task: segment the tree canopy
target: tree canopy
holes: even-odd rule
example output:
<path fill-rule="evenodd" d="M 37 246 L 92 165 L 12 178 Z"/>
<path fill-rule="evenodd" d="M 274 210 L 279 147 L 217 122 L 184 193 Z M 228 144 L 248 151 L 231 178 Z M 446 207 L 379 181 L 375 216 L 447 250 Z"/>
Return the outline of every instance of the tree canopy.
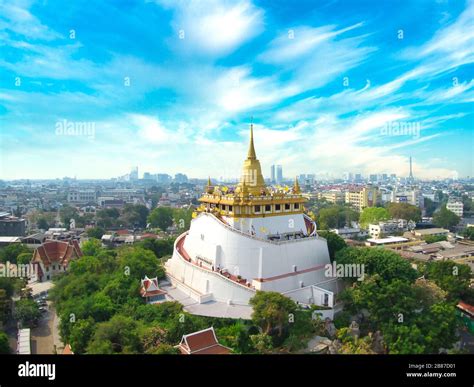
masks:
<path fill-rule="evenodd" d="M 360 218 L 359 220 L 362 227 L 366 228 L 369 224 L 378 223 L 378 222 L 390 219 L 390 214 L 388 210 L 384 208 L 380 207 L 368 207 L 363 209 L 362 213 L 360 214 Z"/>
<path fill-rule="evenodd" d="M 396 219 L 403 219 L 407 221 L 412 221 L 417 222 L 421 220 L 421 211 L 419 207 L 406 203 L 389 203 L 387 208 L 391 218 Z"/>
<path fill-rule="evenodd" d="M 449 229 L 452 230 L 460 221 L 460 217 L 458 216 L 454 213 L 446 208 L 446 206 L 442 206 L 440 210 L 434 214 L 433 218 L 433 222 L 436 226 Z"/>

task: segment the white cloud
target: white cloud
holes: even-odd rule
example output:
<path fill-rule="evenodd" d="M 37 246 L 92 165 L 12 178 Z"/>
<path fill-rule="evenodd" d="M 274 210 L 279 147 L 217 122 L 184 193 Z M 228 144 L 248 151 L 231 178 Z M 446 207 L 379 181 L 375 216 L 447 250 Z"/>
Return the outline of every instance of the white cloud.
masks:
<path fill-rule="evenodd" d="M 167 7 L 174 9 L 175 17 L 172 24 L 176 34 L 176 38 L 172 40 L 174 47 L 193 54 L 200 53 L 215 55 L 228 54 L 261 32 L 263 28 L 263 11 L 255 6 L 248 0 L 244 0 L 236 2 L 228 1 L 166 1 L 157 1 Z M 179 40 L 178 35 L 184 31 L 184 39 Z"/>

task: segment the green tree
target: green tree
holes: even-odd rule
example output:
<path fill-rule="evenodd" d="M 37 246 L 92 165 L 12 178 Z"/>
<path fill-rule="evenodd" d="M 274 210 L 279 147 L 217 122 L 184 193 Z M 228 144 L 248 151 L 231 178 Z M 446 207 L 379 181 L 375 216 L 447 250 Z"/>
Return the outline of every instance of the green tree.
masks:
<path fill-rule="evenodd" d="M 360 216 L 360 221 L 361 227 L 365 228 L 370 224 L 378 223 L 378 222 L 390 219 L 390 214 L 387 209 L 380 207 L 368 207 L 364 208 Z"/>
<path fill-rule="evenodd" d="M 142 349 L 138 332 L 139 328 L 139 324 L 130 317 L 121 315 L 115 315 L 109 321 L 98 324 L 97 329 L 87 349 L 87 353 L 94 354 L 125 354 L 140 353 Z"/>
<path fill-rule="evenodd" d="M 11 352 L 9 341 L 7 334 L 4 332 L 0 332 L 0 354 L 10 354 Z"/>
<path fill-rule="evenodd" d="M 148 221 L 152 227 L 158 227 L 165 232 L 169 226 L 170 227 L 173 223 L 173 210 L 169 207 L 158 207 L 153 210 L 148 217 Z"/>
<path fill-rule="evenodd" d="M 62 224 L 63 223 L 64 227 L 69 228 L 71 219 L 75 219 L 77 222 L 79 218 L 80 217 L 77 209 L 74 207 L 67 205 L 63 205 L 60 209 L 59 213 Z"/>
<path fill-rule="evenodd" d="M 445 235 L 428 235 L 423 238 L 425 242 L 429 244 L 447 240 L 447 236 Z"/>
<path fill-rule="evenodd" d="M 252 320 L 263 329 L 266 334 L 270 334 L 273 329 L 278 329 L 278 335 L 281 336 L 284 329 L 288 327 L 289 321 L 289 314 L 295 312 L 296 308 L 296 304 L 290 299 L 277 292 L 271 292 L 257 291 L 255 295 L 250 300 L 250 304 L 253 308 L 252 316 Z"/>
<path fill-rule="evenodd" d="M 100 240 L 93 238 L 91 238 L 83 243 L 81 249 L 84 255 L 89 256 L 96 256 L 102 249 L 102 244 Z"/>
<path fill-rule="evenodd" d="M 337 252 L 347 246 L 347 245 L 343 238 L 342 238 L 338 235 L 332 232 L 322 230 L 324 231 L 322 231 L 317 232 L 319 236 L 326 239 L 327 241 L 329 253 L 331 261 L 331 262 L 334 261 L 335 255 Z"/>
<path fill-rule="evenodd" d="M 20 253 L 17 257 L 17 263 L 20 264 L 28 264 L 31 262 L 32 258 L 32 253 L 30 252 L 26 252 L 24 253 Z"/>
<path fill-rule="evenodd" d="M 432 217 L 437 207 L 435 202 L 428 198 L 424 198 L 424 204 L 425 212 L 426 216 L 431 217 Z"/>
<path fill-rule="evenodd" d="M 448 298 L 454 300 L 458 300 L 468 294 L 472 274 L 469 266 L 448 260 L 442 261 L 435 261 L 427 263 L 424 271 L 426 278 L 433 281 L 442 289 L 448 293 Z"/>
<path fill-rule="evenodd" d="M 99 227 L 91 227 L 93 228 L 88 228 L 86 232 L 88 237 L 90 238 L 94 238 L 100 240 L 105 233 L 105 231 L 103 228 Z"/>
<path fill-rule="evenodd" d="M 14 318 L 20 321 L 23 326 L 32 326 L 33 322 L 39 318 L 41 314 L 39 310 L 36 302 L 30 299 L 21 299 L 15 303 L 14 314 Z"/>
<path fill-rule="evenodd" d="M 412 267 L 410 263 L 395 252 L 389 250 L 365 247 L 361 248 L 348 247 L 341 250 L 336 253 L 336 260 L 338 264 L 354 264 L 363 265 L 365 275 L 379 274 L 384 280 L 389 281 L 395 279 L 402 279 L 409 282 L 413 282 L 420 275 Z M 358 280 L 355 278 L 348 278 L 352 282 Z"/>
<path fill-rule="evenodd" d="M 168 255 L 171 255 L 173 251 L 174 239 L 172 238 L 159 239 L 151 238 L 146 238 L 135 244 L 135 246 L 145 248 L 143 249 L 149 250 L 153 252 L 157 258 L 161 258 Z"/>
<path fill-rule="evenodd" d="M 463 236 L 468 239 L 472 241 L 474 240 L 474 227 L 467 227 L 463 232 Z"/>
<path fill-rule="evenodd" d="M 449 229 L 452 230 L 455 226 L 459 224 L 460 220 L 460 217 L 455 214 L 451 211 L 446 208 L 446 206 L 442 206 L 440 210 L 434 214 L 433 218 L 433 222 L 436 226 Z"/>
<path fill-rule="evenodd" d="M 32 256 L 32 252 L 26 245 L 19 243 L 13 243 L 5 247 L 1 248 L 0 249 L 0 262 L 4 263 L 8 262 L 16 264 L 17 262 L 17 258 L 20 254 L 24 253 L 28 253 Z"/>
<path fill-rule="evenodd" d="M 189 230 L 192 217 L 193 209 L 191 208 L 180 208 L 178 209 L 174 209 L 173 212 L 173 218 L 174 222 L 179 230 L 182 232 Z"/>
<path fill-rule="evenodd" d="M 73 349 L 76 354 L 82 354 L 86 352 L 86 349 L 93 335 L 95 327 L 95 322 L 93 318 L 89 316 L 89 318 L 76 321 L 73 325 L 71 331 L 69 338 L 69 343 Z"/>
<path fill-rule="evenodd" d="M 47 230 L 49 229 L 49 225 L 47 219 L 43 216 L 39 218 L 38 217 L 37 224 L 38 229 Z"/>
<path fill-rule="evenodd" d="M 120 216 L 120 212 L 115 208 L 108 208 L 97 211 L 96 216 L 97 221 L 97 225 L 104 228 L 108 228 L 113 226 L 118 225 L 118 220 Z"/>
<path fill-rule="evenodd" d="M 391 218 L 396 219 L 404 219 L 404 220 L 417 222 L 421 220 L 421 211 L 419 207 L 406 203 L 390 203 L 387 208 L 389 212 Z"/>
<path fill-rule="evenodd" d="M 318 228 L 324 230 L 335 228 L 339 228 L 350 225 L 351 221 L 357 221 L 359 218 L 359 214 L 355 211 L 347 206 L 337 205 L 333 205 L 331 206 L 322 208 L 318 211 L 316 216 L 316 220 L 318 224 Z"/>
<path fill-rule="evenodd" d="M 9 314 L 10 308 L 10 298 L 8 295 L 6 290 L 0 288 L 0 322 L 6 323 Z"/>
<path fill-rule="evenodd" d="M 138 227 L 145 228 L 147 223 L 147 218 L 149 214 L 149 211 L 147 207 L 141 204 L 126 204 L 122 211 L 121 219 L 123 223 L 131 227 Z"/>

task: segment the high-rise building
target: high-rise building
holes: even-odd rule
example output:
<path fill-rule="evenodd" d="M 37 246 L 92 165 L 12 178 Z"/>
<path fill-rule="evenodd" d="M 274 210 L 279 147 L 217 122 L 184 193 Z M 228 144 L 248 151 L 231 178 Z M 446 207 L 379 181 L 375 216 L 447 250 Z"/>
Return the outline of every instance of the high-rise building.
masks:
<path fill-rule="evenodd" d="M 271 165 L 271 183 L 275 183 L 276 181 L 276 167 L 275 165 Z"/>
<path fill-rule="evenodd" d="M 174 181 L 178 183 L 185 183 L 189 180 L 188 179 L 187 175 L 180 173 L 176 173 L 175 176 Z"/>
<path fill-rule="evenodd" d="M 367 207 L 375 207 L 377 203 L 379 194 L 377 188 L 370 185 L 366 186 L 361 189 L 356 189 L 346 192 L 345 197 L 345 202 L 350 205 L 356 210 L 360 212 Z"/>
<path fill-rule="evenodd" d="M 276 168 L 276 182 L 278 183 L 282 183 L 283 179 L 282 167 L 281 165 L 277 165 Z"/>
<path fill-rule="evenodd" d="M 134 167 L 130 173 L 130 179 L 131 181 L 138 180 L 138 166 L 136 167 Z"/>

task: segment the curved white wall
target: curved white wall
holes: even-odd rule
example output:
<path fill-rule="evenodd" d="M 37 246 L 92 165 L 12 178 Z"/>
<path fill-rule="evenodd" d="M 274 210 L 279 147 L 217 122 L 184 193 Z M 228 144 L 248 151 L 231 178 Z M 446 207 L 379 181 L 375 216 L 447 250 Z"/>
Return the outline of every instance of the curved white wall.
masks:
<path fill-rule="evenodd" d="M 225 268 L 234 274 L 241 276 L 249 281 L 258 278 L 268 278 L 294 272 L 296 266 L 297 272 L 330 263 L 326 240 L 322 238 L 307 238 L 277 243 L 269 243 L 231 230 L 210 214 L 203 213 L 191 222 L 191 227 L 183 247 L 191 257 L 201 256 L 213 262 L 215 267 Z M 287 279 L 278 281 L 285 289 L 271 289 L 281 291 L 290 290 L 299 286 L 299 281 L 305 281 L 305 286 L 325 280 L 324 271 L 319 270 L 288 277 Z M 322 278 L 320 272 L 324 273 Z"/>

